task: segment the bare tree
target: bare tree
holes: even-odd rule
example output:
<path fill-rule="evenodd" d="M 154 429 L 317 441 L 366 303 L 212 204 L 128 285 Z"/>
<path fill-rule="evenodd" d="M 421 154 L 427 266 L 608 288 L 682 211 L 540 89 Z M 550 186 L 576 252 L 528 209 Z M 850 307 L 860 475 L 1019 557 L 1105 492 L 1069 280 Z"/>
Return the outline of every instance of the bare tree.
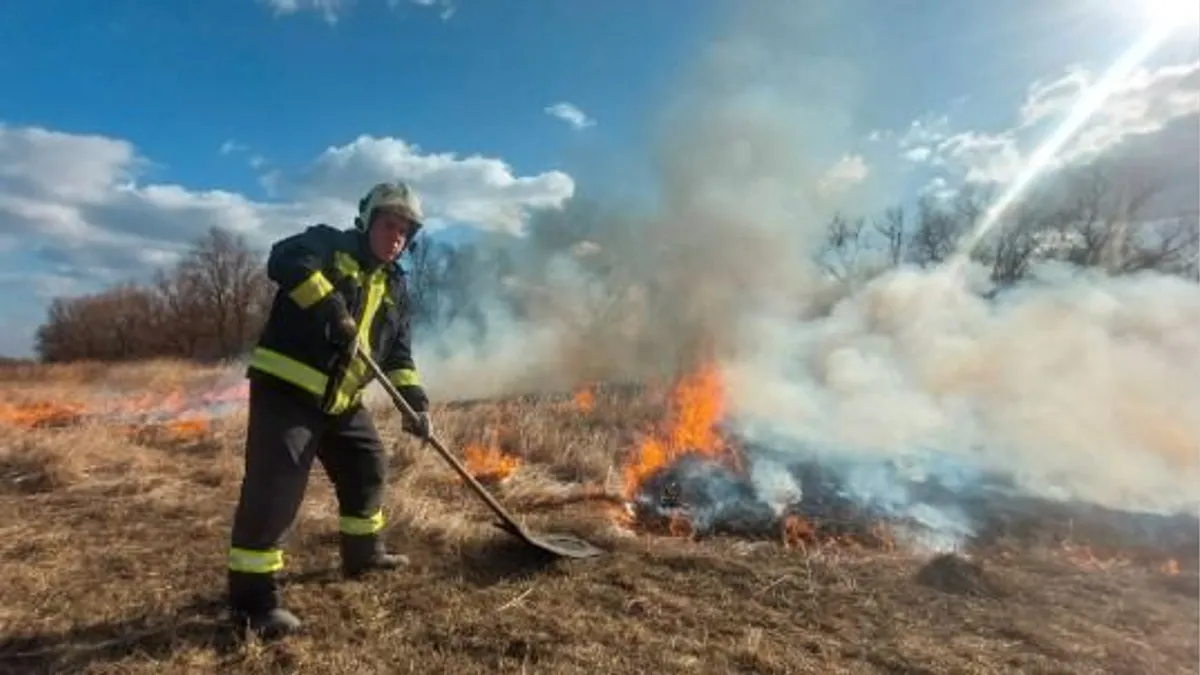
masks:
<path fill-rule="evenodd" d="M 199 295 L 200 306 L 207 325 L 211 326 L 215 357 L 234 357 L 245 348 L 249 341 L 257 298 L 261 292 L 262 274 L 262 258 L 248 247 L 244 237 L 214 226 L 194 246 L 179 265 L 177 274 L 188 279 L 187 286 Z"/>
<path fill-rule="evenodd" d="M 886 264 L 890 267 L 899 266 L 904 260 L 906 250 L 907 234 L 905 228 L 905 214 L 902 207 L 893 207 L 886 210 L 881 218 L 876 218 L 873 222 L 873 227 L 875 231 L 883 240 Z"/>

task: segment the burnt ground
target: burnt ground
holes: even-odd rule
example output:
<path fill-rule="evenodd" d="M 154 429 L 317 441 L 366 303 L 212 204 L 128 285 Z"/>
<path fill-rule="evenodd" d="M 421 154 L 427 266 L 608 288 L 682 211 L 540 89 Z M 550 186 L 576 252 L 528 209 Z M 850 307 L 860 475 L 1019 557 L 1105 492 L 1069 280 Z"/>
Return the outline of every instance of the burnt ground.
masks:
<path fill-rule="evenodd" d="M 1200 659 L 1200 594 L 1195 551 L 1167 566 L 1161 557 L 1187 549 L 1123 556 L 1077 537 L 1036 536 L 1036 504 L 1018 526 L 974 548 L 968 556 L 924 556 L 844 542 L 785 547 L 778 539 L 633 537 L 615 528 L 609 503 L 571 498 L 576 482 L 603 482 L 617 453 L 630 442 L 601 402 L 590 415 L 535 401 L 507 413 L 527 461 L 496 493 L 535 529 L 575 532 L 608 550 L 604 557 L 586 561 L 547 561 L 501 534 L 438 458 L 399 438 L 395 418 L 379 417 L 385 436 L 395 441 L 388 541 L 414 558 L 407 571 L 350 583 L 338 577 L 332 491 L 318 468 L 288 550 L 285 598 L 307 624 L 307 633 L 277 644 L 242 639 L 225 627 L 223 605 L 225 540 L 240 476 L 241 421 L 233 418 L 186 442 L 148 433 L 132 439 L 96 427 L 0 431 L 0 642 L 0 673 L 495 673 L 1195 673 Z M 444 411 L 438 419 L 451 448 L 475 436 L 494 411 L 467 407 Z"/>

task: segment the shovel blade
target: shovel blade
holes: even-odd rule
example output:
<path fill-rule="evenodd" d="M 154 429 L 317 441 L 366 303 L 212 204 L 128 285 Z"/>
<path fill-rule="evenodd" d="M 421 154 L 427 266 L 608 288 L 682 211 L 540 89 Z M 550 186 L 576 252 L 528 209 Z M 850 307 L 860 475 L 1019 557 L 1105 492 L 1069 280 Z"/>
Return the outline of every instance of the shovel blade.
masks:
<path fill-rule="evenodd" d="M 532 545 L 561 557 L 574 558 L 578 559 L 596 557 L 602 554 L 602 550 L 583 540 L 569 535 L 559 534 L 544 534 L 538 535 L 526 534 L 525 539 Z"/>
<path fill-rule="evenodd" d="M 604 551 L 584 540 L 570 535 L 553 533 L 545 534 L 533 534 L 525 530 L 514 523 L 502 523 L 493 523 L 498 528 L 523 541 L 529 545 L 556 556 L 579 559 L 595 557 L 602 555 Z"/>

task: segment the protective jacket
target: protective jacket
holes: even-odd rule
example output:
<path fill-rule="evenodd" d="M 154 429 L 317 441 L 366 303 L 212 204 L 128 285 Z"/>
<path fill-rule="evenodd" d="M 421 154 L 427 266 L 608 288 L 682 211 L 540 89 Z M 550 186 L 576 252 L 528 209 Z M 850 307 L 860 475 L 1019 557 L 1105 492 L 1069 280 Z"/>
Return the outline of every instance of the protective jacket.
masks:
<path fill-rule="evenodd" d="M 330 338 L 321 305 L 339 294 L 358 326 L 358 344 L 363 345 L 416 412 L 428 411 L 428 401 L 412 357 L 410 312 L 404 271 L 396 264 L 381 264 L 370 252 L 365 233 L 318 224 L 275 243 L 268 254 L 267 274 L 278 286 L 266 325 L 249 361 L 248 377 L 277 379 L 310 395 L 312 402 L 327 414 L 340 415 L 361 402 L 362 388 L 369 378 L 369 370 L 360 358 L 349 359 Z"/>

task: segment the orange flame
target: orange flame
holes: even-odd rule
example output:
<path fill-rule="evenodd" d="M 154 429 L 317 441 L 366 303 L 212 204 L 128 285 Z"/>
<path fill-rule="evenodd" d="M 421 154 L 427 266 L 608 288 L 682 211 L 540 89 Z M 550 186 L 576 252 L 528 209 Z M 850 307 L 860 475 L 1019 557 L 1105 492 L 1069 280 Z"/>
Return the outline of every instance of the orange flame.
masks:
<path fill-rule="evenodd" d="M 589 413 L 595 408 L 595 395 L 589 388 L 584 388 L 575 392 L 573 399 L 575 407 L 580 411 L 585 413 Z"/>
<path fill-rule="evenodd" d="M 69 425 L 77 422 L 84 416 L 86 407 L 80 403 L 70 402 L 38 401 L 27 403 L 13 403 L 0 401 L 0 424 L 27 429 Z"/>
<path fill-rule="evenodd" d="M 209 415 L 205 410 L 211 406 L 245 401 L 248 396 L 248 384 L 244 382 L 215 391 L 191 395 L 178 388 L 164 393 L 155 392 L 114 399 L 108 398 L 90 405 L 77 402 L 65 402 L 48 400 L 29 402 L 0 401 L 0 424 L 29 429 L 77 424 L 88 418 L 105 420 L 130 433 L 137 433 L 152 428 L 161 430 L 174 440 L 194 440 L 209 432 Z"/>
<path fill-rule="evenodd" d="M 808 519 L 795 515 L 786 517 L 782 522 L 781 531 L 782 544 L 787 548 L 804 547 L 809 544 L 815 543 L 817 538 L 816 529 Z"/>
<path fill-rule="evenodd" d="M 643 481 L 687 452 L 696 452 L 716 458 L 738 459 L 730 453 L 716 427 L 724 412 L 724 386 L 718 367 L 710 363 L 683 378 L 672 392 L 667 419 L 659 433 L 648 435 L 631 455 L 623 469 L 625 499 L 630 499 L 636 494 Z"/>
<path fill-rule="evenodd" d="M 1161 565 L 1160 570 L 1163 574 L 1170 576 L 1175 576 L 1180 574 L 1180 567 L 1178 562 L 1175 558 L 1170 558 Z"/>
<path fill-rule="evenodd" d="M 484 483 L 497 483 L 506 479 L 514 473 L 521 463 L 520 458 L 503 452 L 498 448 L 475 443 L 468 445 L 464 451 L 464 465 L 474 478 Z"/>
<path fill-rule="evenodd" d="M 207 434 L 209 430 L 209 424 L 208 420 L 201 418 L 186 418 L 169 422 L 164 426 L 172 438 L 176 440 L 185 441 L 195 440 Z"/>

